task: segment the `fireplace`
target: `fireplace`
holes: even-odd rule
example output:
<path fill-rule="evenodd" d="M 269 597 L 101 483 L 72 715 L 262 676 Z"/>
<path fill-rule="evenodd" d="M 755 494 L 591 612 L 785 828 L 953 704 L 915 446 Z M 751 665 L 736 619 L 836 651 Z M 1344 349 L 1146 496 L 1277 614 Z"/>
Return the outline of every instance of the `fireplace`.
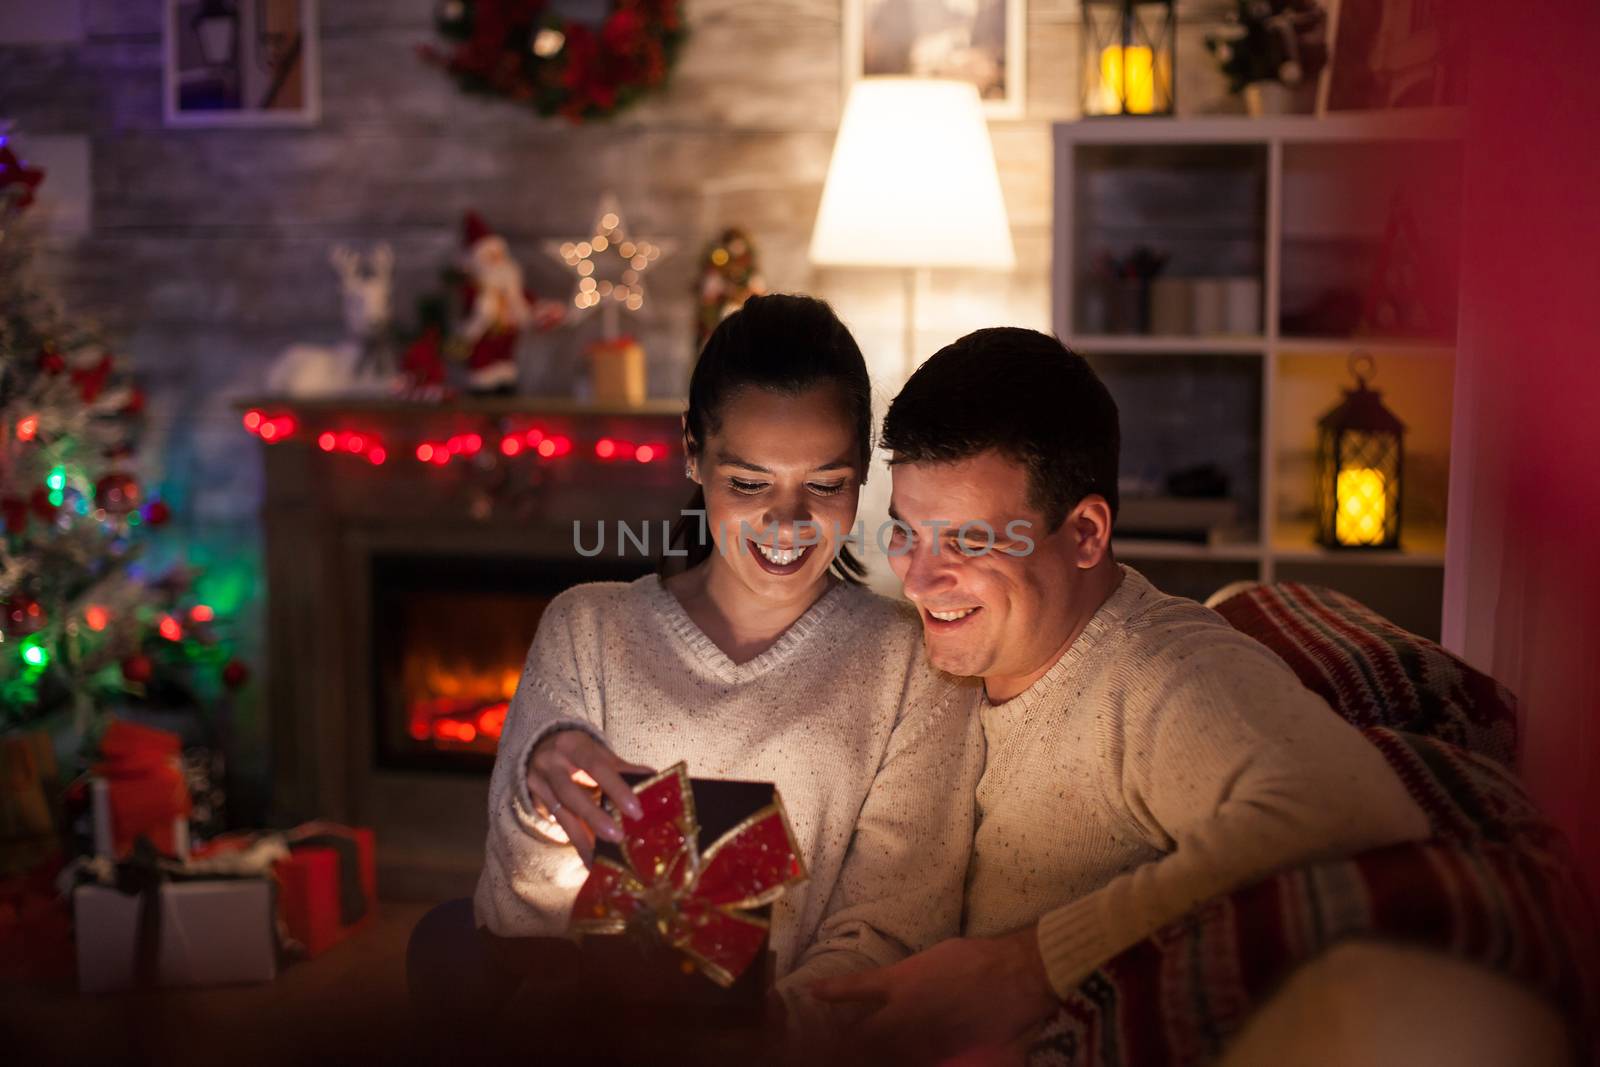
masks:
<path fill-rule="evenodd" d="M 562 559 L 489 559 L 464 556 L 385 555 L 371 559 L 372 683 L 375 760 L 379 768 L 482 774 L 491 767 L 509 704 L 520 679 L 524 658 L 545 607 L 554 596 L 577 581 L 633 579 L 649 568 L 640 560 L 587 560 L 581 569 Z"/>
<path fill-rule="evenodd" d="M 675 515 L 689 495 L 676 442 L 681 404 L 661 402 L 640 410 L 509 399 L 465 399 L 438 405 L 377 401 L 255 401 L 247 405 L 293 430 L 264 446 L 267 621 L 266 688 L 272 745 L 274 819 L 285 821 L 325 817 L 371 826 L 377 831 L 379 872 L 384 894 L 438 897 L 469 893 L 481 864 L 487 821 L 487 779 L 503 714 L 543 608 L 560 591 L 580 581 L 635 578 L 655 562 L 634 551 L 619 558 L 614 539 L 599 556 L 577 551 L 574 523 L 581 523 L 588 544 L 597 523 L 658 526 Z M 340 446 L 357 438 L 384 444 L 384 460 Z M 534 440 L 562 442 L 554 448 L 515 447 Z M 616 448 L 617 441 L 650 443 L 651 448 Z"/>

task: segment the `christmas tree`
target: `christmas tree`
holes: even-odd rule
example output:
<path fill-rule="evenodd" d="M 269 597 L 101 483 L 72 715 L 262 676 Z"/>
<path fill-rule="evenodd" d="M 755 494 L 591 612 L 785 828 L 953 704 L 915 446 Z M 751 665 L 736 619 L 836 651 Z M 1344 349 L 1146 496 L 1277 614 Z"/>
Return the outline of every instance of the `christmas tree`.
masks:
<path fill-rule="evenodd" d="M 245 666 L 232 658 L 216 612 L 193 597 L 194 574 L 183 567 L 155 575 L 139 565 L 142 530 L 165 523 L 171 514 L 161 499 L 148 499 L 133 471 L 144 400 L 128 372 L 91 325 L 67 313 L 33 270 L 26 214 L 44 174 L 23 162 L 0 135 L 0 524 L 0 732 L 70 721 L 82 735 L 90 733 L 105 708 L 133 705 L 202 710 L 226 688 L 244 682 Z"/>

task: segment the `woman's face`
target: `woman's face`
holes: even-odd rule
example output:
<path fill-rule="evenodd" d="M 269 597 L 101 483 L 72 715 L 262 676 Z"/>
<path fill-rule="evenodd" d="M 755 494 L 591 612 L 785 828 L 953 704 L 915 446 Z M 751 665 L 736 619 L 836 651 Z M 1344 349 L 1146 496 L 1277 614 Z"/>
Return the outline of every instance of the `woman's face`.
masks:
<path fill-rule="evenodd" d="M 862 475 L 858 440 L 843 390 L 830 382 L 793 396 L 754 386 L 736 391 L 725 400 L 716 432 L 710 433 L 693 469 L 705 492 L 707 520 L 716 549 L 711 565 L 725 569 L 756 596 L 781 600 L 800 595 L 824 580 L 837 549 L 854 524 Z"/>

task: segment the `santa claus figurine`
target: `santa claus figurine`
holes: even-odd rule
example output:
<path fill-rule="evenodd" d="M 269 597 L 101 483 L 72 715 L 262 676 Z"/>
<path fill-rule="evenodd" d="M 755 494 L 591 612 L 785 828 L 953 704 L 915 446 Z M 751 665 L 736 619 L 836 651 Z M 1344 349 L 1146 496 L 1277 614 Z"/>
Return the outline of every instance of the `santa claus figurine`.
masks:
<path fill-rule="evenodd" d="M 516 348 L 522 330 L 531 326 L 543 331 L 557 325 L 565 315 L 565 304 L 540 300 L 524 287 L 522 270 L 510 254 L 505 239 L 494 233 L 476 212 L 468 212 L 464 221 L 465 282 L 462 295 L 465 313 L 457 335 L 467 350 L 468 388 L 477 393 L 513 392 L 517 381 Z"/>

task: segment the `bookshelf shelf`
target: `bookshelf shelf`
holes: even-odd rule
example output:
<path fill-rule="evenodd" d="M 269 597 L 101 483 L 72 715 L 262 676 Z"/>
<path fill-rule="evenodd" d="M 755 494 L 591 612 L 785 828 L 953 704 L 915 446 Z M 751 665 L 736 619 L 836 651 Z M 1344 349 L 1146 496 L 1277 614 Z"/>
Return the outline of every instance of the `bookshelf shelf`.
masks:
<path fill-rule="evenodd" d="M 1241 513 L 1244 539 L 1197 544 L 1127 536 L 1114 542 L 1119 557 L 1195 588 L 1248 567 L 1259 580 L 1310 580 L 1342 588 L 1410 628 L 1437 636 L 1442 579 L 1455 304 L 1454 223 L 1458 212 L 1460 111 L 1420 110 L 1396 113 L 1259 119 L 1088 120 L 1056 124 L 1052 304 L 1056 335 L 1095 364 L 1123 408 L 1124 473 L 1149 486 L 1184 463 L 1212 464 L 1224 472 Z M 1329 550 L 1315 544 L 1312 528 L 1315 418 L 1338 401 L 1350 357 L 1359 351 L 1377 359 L 1376 386 L 1408 427 L 1403 549 L 1381 552 Z M 1389 277 L 1399 231 L 1445 235 L 1426 244 L 1433 258 L 1406 266 L 1426 287 L 1392 294 L 1374 280 Z M 1141 294 L 1114 269 L 1141 246 L 1165 255 L 1165 267 Z M 1389 331 L 1380 312 L 1416 318 Z"/>

